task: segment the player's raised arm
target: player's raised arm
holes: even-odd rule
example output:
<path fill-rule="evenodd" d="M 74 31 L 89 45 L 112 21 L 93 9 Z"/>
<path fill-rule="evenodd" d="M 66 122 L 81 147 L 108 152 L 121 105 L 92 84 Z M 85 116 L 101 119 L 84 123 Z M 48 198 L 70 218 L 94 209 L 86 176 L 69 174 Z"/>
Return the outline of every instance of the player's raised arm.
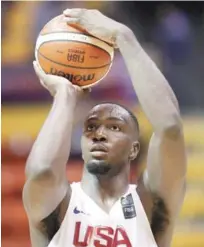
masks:
<path fill-rule="evenodd" d="M 71 189 L 67 181 L 66 174 L 66 165 L 70 151 L 72 128 L 74 117 L 74 113 L 77 99 L 82 90 L 79 87 L 72 85 L 69 81 L 64 78 L 51 75 L 47 75 L 40 69 L 39 65 L 35 62 L 34 67 L 36 73 L 39 78 L 42 85 L 50 91 L 54 98 L 52 107 L 48 116 L 33 146 L 30 154 L 28 158 L 25 171 L 27 179 L 23 191 L 23 202 L 30 221 L 31 222 L 37 223 L 44 219 L 51 214 L 62 201 L 66 198 L 67 207 L 71 191 Z"/>
<path fill-rule="evenodd" d="M 185 182 L 186 166 L 185 148 L 184 143 L 182 123 L 177 100 L 173 92 L 165 78 L 153 62 L 141 47 L 131 30 L 127 27 L 123 27 L 117 37 L 117 44 L 122 54 L 128 69 L 133 85 L 142 107 L 149 120 L 153 126 L 154 132 L 150 143 L 148 157 L 147 171 L 145 175 L 146 184 L 152 192 L 157 193 L 162 196 L 171 208 L 176 210 L 184 191 Z"/>

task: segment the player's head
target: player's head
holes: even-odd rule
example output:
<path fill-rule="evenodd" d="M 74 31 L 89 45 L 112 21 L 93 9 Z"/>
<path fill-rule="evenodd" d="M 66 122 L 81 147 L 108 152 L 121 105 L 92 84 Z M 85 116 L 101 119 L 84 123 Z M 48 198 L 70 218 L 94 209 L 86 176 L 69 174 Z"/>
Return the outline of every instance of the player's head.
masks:
<path fill-rule="evenodd" d="M 129 166 L 130 162 L 136 158 L 139 151 L 139 144 L 138 140 L 139 136 L 139 128 L 137 120 L 135 116 L 128 110 L 122 106 L 117 104 L 107 103 L 102 103 L 104 104 L 97 105 L 89 112 L 87 117 L 84 123 L 83 133 L 81 141 L 82 152 L 82 156 L 86 166 L 89 172 L 96 175 L 108 175 L 113 176 L 117 174 L 121 171 L 127 166 Z"/>

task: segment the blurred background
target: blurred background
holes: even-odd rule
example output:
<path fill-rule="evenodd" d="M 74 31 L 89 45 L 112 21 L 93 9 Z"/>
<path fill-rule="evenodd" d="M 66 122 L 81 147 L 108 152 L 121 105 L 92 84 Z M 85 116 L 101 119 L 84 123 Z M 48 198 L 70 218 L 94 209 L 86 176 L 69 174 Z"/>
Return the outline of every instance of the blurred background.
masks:
<path fill-rule="evenodd" d="M 188 158 L 187 191 L 184 203 L 176 227 L 172 247 L 204 247 L 204 64 L 203 60 L 204 54 L 204 4 L 200 2 L 83 2 L 76 1 L 68 2 L 37 1 L 14 2 L 1 2 L 1 15 L 2 79 L 2 158 L 2 247 L 29 247 L 30 243 L 27 219 L 22 204 L 22 188 L 25 180 L 24 173 L 25 162 L 34 141 L 50 109 L 52 99 L 48 92 L 41 87 L 35 74 L 32 65 L 34 58 L 34 52 L 35 42 L 39 32 L 47 22 L 67 8 L 95 8 L 112 18 L 125 24 L 132 28 L 144 48 L 167 78 L 177 97 L 180 105 L 183 119 Z M 152 132 L 151 126 L 144 115 L 139 105 L 123 60 L 120 54 L 116 51 L 112 69 L 102 83 L 93 89 L 89 99 L 79 105 L 76 115 L 76 122 L 73 135 L 71 157 L 67 166 L 69 172 L 68 177 L 70 181 L 79 181 L 81 176 L 82 160 L 81 161 L 80 140 L 81 130 L 84 114 L 94 105 L 99 102 L 110 101 L 121 103 L 130 108 L 137 116 L 140 124 L 142 149 L 139 159 L 132 164 L 131 181 L 134 182 L 136 167 L 144 167 L 149 138 Z"/>

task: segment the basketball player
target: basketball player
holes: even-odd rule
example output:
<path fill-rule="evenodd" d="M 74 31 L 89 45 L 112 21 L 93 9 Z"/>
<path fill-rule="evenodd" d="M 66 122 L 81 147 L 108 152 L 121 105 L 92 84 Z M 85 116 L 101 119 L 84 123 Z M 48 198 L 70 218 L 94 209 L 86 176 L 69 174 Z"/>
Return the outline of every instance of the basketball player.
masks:
<path fill-rule="evenodd" d="M 81 140 L 82 155 L 84 162 L 83 176 L 80 183 L 69 184 L 66 177 L 66 164 L 69 154 L 74 116 L 76 104 L 83 92 L 80 88 L 70 83 L 64 78 L 46 74 L 40 69 L 38 64 L 34 62 L 35 71 L 44 87 L 54 96 L 52 108 L 34 144 L 26 165 L 26 172 L 27 180 L 24 187 L 23 199 L 29 222 L 32 247 L 87 247 L 169 247 L 171 242 L 176 219 L 183 201 L 185 190 L 186 160 L 182 124 L 176 97 L 164 77 L 142 48 L 133 33 L 129 28 L 106 17 L 96 10 L 74 9 L 67 9 L 64 13 L 66 22 L 79 24 L 91 34 L 118 47 L 124 59 L 133 83 L 134 88 L 142 107 L 153 127 L 154 133 L 150 141 L 147 162 L 147 167 L 144 173 L 134 186 L 129 184 L 129 179 L 130 162 L 137 157 L 139 150 L 139 144 L 138 140 L 139 132 L 137 121 L 129 111 L 122 107 L 115 104 L 104 104 L 95 106 L 88 114 L 84 124 L 83 134 Z"/>

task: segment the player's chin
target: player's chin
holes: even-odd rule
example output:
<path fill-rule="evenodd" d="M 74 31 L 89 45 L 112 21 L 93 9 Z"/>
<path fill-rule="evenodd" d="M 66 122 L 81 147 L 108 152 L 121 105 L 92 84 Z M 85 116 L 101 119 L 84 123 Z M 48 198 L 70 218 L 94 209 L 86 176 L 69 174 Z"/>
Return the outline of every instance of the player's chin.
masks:
<path fill-rule="evenodd" d="M 96 175 L 103 175 L 107 174 L 110 170 L 111 168 L 109 164 L 106 160 L 102 160 L 94 159 L 95 158 L 91 159 L 91 160 L 87 162 L 86 166 L 88 171 L 89 171 L 89 173 Z"/>

